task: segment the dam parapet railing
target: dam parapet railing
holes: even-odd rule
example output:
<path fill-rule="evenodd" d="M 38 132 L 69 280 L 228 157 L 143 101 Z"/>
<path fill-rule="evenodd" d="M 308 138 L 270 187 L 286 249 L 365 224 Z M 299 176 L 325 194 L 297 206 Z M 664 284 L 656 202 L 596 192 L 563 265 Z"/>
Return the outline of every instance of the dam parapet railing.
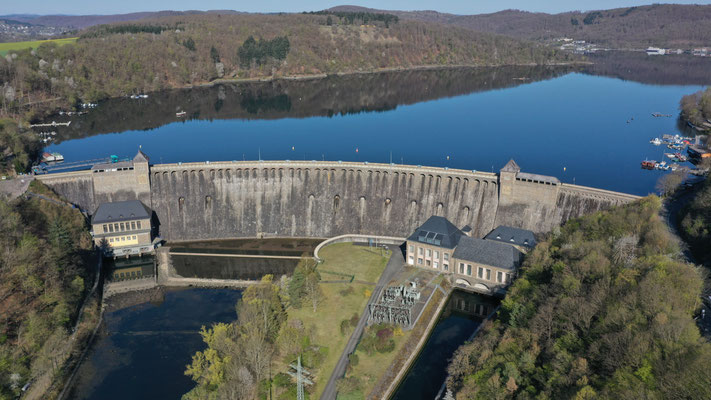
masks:
<path fill-rule="evenodd" d="M 156 164 L 151 166 L 151 173 L 184 170 L 227 169 L 233 168 L 244 169 L 273 169 L 294 168 L 353 169 L 373 169 L 396 172 L 404 172 L 422 174 L 440 174 L 444 172 L 448 174 L 472 176 L 483 179 L 498 180 L 498 174 L 494 173 L 475 170 L 467 170 L 451 168 L 401 164 L 373 163 L 366 161 L 361 162 L 343 161 L 319 161 L 315 160 L 309 161 L 275 160 L 271 161 L 263 160 L 261 161 L 220 161 L 214 162 L 208 161 L 200 162 Z"/>
<path fill-rule="evenodd" d="M 392 245 L 401 246 L 406 240 L 407 238 L 386 236 L 379 236 L 360 234 L 346 234 L 327 239 L 319 244 L 314 251 L 314 258 L 317 262 L 321 262 L 324 260 L 319 257 L 319 253 L 322 248 L 330 244 L 350 242 L 355 243 L 367 243 L 377 245 Z"/>

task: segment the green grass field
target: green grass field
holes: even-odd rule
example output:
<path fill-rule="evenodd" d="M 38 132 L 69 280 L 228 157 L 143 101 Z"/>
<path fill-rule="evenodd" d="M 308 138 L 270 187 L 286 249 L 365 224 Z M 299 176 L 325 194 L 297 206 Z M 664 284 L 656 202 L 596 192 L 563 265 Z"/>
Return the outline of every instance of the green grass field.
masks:
<path fill-rule="evenodd" d="M 52 42 L 62 45 L 73 43 L 79 38 L 75 37 L 73 38 L 54 39 L 44 40 L 31 41 L 17 42 L 10 42 L 0 43 L 0 55 L 2 56 L 6 55 L 9 51 L 13 51 L 26 49 L 31 48 L 36 48 L 42 44 Z"/>
<path fill-rule="evenodd" d="M 309 304 L 300 309 L 289 309 L 288 318 L 293 319 L 297 318 L 304 322 L 304 326 L 315 328 L 315 343 L 328 348 L 328 354 L 322 366 L 317 371 L 313 371 L 318 377 L 312 398 L 319 398 L 329 377 L 339 358 L 354 328 L 349 329 L 345 335 L 340 332 L 340 324 L 342 320 L 350 318 L 354 313 L 360 314 L 364 311 L 365 306 L 374 286 L 356 283 L 344 284 L 321 284 L 324 298 L 315 314 Z M 376 283 L 383 271 L 390 255 L 388 251 L 385 257 L 381 257 L 379 251 L 373 251 L 363 246 L 355 246 L 350 243 L 340 243 L 327 246 L 322 250 L 321 256 L 325 261 L 318 268 L 344 274 L 355 275 L 355 280 L 361 280 Z M 323 274 L 323 279 L 338 279 L 338 276 Z M 354 288 L 352 292 L 342 292 L 350 287 Z"/>

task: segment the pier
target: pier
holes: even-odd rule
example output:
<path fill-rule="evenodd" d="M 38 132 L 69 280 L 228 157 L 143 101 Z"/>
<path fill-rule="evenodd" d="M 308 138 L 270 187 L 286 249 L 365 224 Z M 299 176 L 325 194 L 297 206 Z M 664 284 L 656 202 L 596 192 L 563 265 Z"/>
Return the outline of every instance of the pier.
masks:
<path fill-rule="evenodd" d="M 71 121 L 66 122 L 62 123 L 62 122 L 59 123 L 55 121 L 50 122 L 52 123 L 35 124 L 31 124 L 30 126 L 31 128 L 40 127 L 50 127 L 63 126 L 68 127 L 71 123 Z"/>

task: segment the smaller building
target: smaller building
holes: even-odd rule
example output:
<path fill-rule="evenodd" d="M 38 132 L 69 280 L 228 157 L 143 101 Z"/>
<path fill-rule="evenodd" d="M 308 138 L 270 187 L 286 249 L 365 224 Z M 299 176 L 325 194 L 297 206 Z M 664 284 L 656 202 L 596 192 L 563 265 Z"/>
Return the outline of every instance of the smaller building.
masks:
<path fill-rule="evenodd" d="M 141 202 L 137 200 L 104 203 L 100 204 L 92 218 L 92 234 L 95 245 L 104 249 L 106 255 L 128 255 L 150 253 L 154 251 L 152 228 L 152 211 Z"/>
<path fill-rule="evenodd" d="M 496 228 L 486 235 L 484 239 L 506 243 L 513 246 L 524 253 L 536 246 L 536 240 L 533 232 L 529 230 L 521 229 L 502 225 Z"/>

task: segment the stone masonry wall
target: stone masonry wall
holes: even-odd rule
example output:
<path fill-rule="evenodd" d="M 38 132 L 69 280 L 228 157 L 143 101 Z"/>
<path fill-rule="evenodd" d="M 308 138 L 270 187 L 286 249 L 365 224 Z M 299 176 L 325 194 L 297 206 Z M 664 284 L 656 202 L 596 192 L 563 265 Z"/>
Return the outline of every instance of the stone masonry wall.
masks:
<path fill-rule="evenodd" d="M 498 225 L 506 225 L 544 232 L 569 219 L 634 200 L 637 196 L 566 184 L 556 186 L 542 185 L 531 188 L 529 182 L 515 182 L 509 197 L 500 198 L 498 174 L 429 167 L 358 163 L 265 161 L 261 162 L 227 162 L 153 165 L 148 176 L 119 178 L 115 183 L 108 178 L 97 193 L 97 183 L 91 172 L 51 174 L 37 177 L 71 202 L 92 213 L 100 202 L 133 199 L 140 199 L 156 213 L 162 238 L 170 240 L 186 240 L 270 236 L 331 237 L 348 233 L 407 237 L 419 225 L 432 215 L 444 216 L 459 227 L 471 225 L 473 237 L 481 237 Z M 547 194 L 546 188 L 556 191 Z M 138 182 L 135 189 L 130 182 Z"/>

